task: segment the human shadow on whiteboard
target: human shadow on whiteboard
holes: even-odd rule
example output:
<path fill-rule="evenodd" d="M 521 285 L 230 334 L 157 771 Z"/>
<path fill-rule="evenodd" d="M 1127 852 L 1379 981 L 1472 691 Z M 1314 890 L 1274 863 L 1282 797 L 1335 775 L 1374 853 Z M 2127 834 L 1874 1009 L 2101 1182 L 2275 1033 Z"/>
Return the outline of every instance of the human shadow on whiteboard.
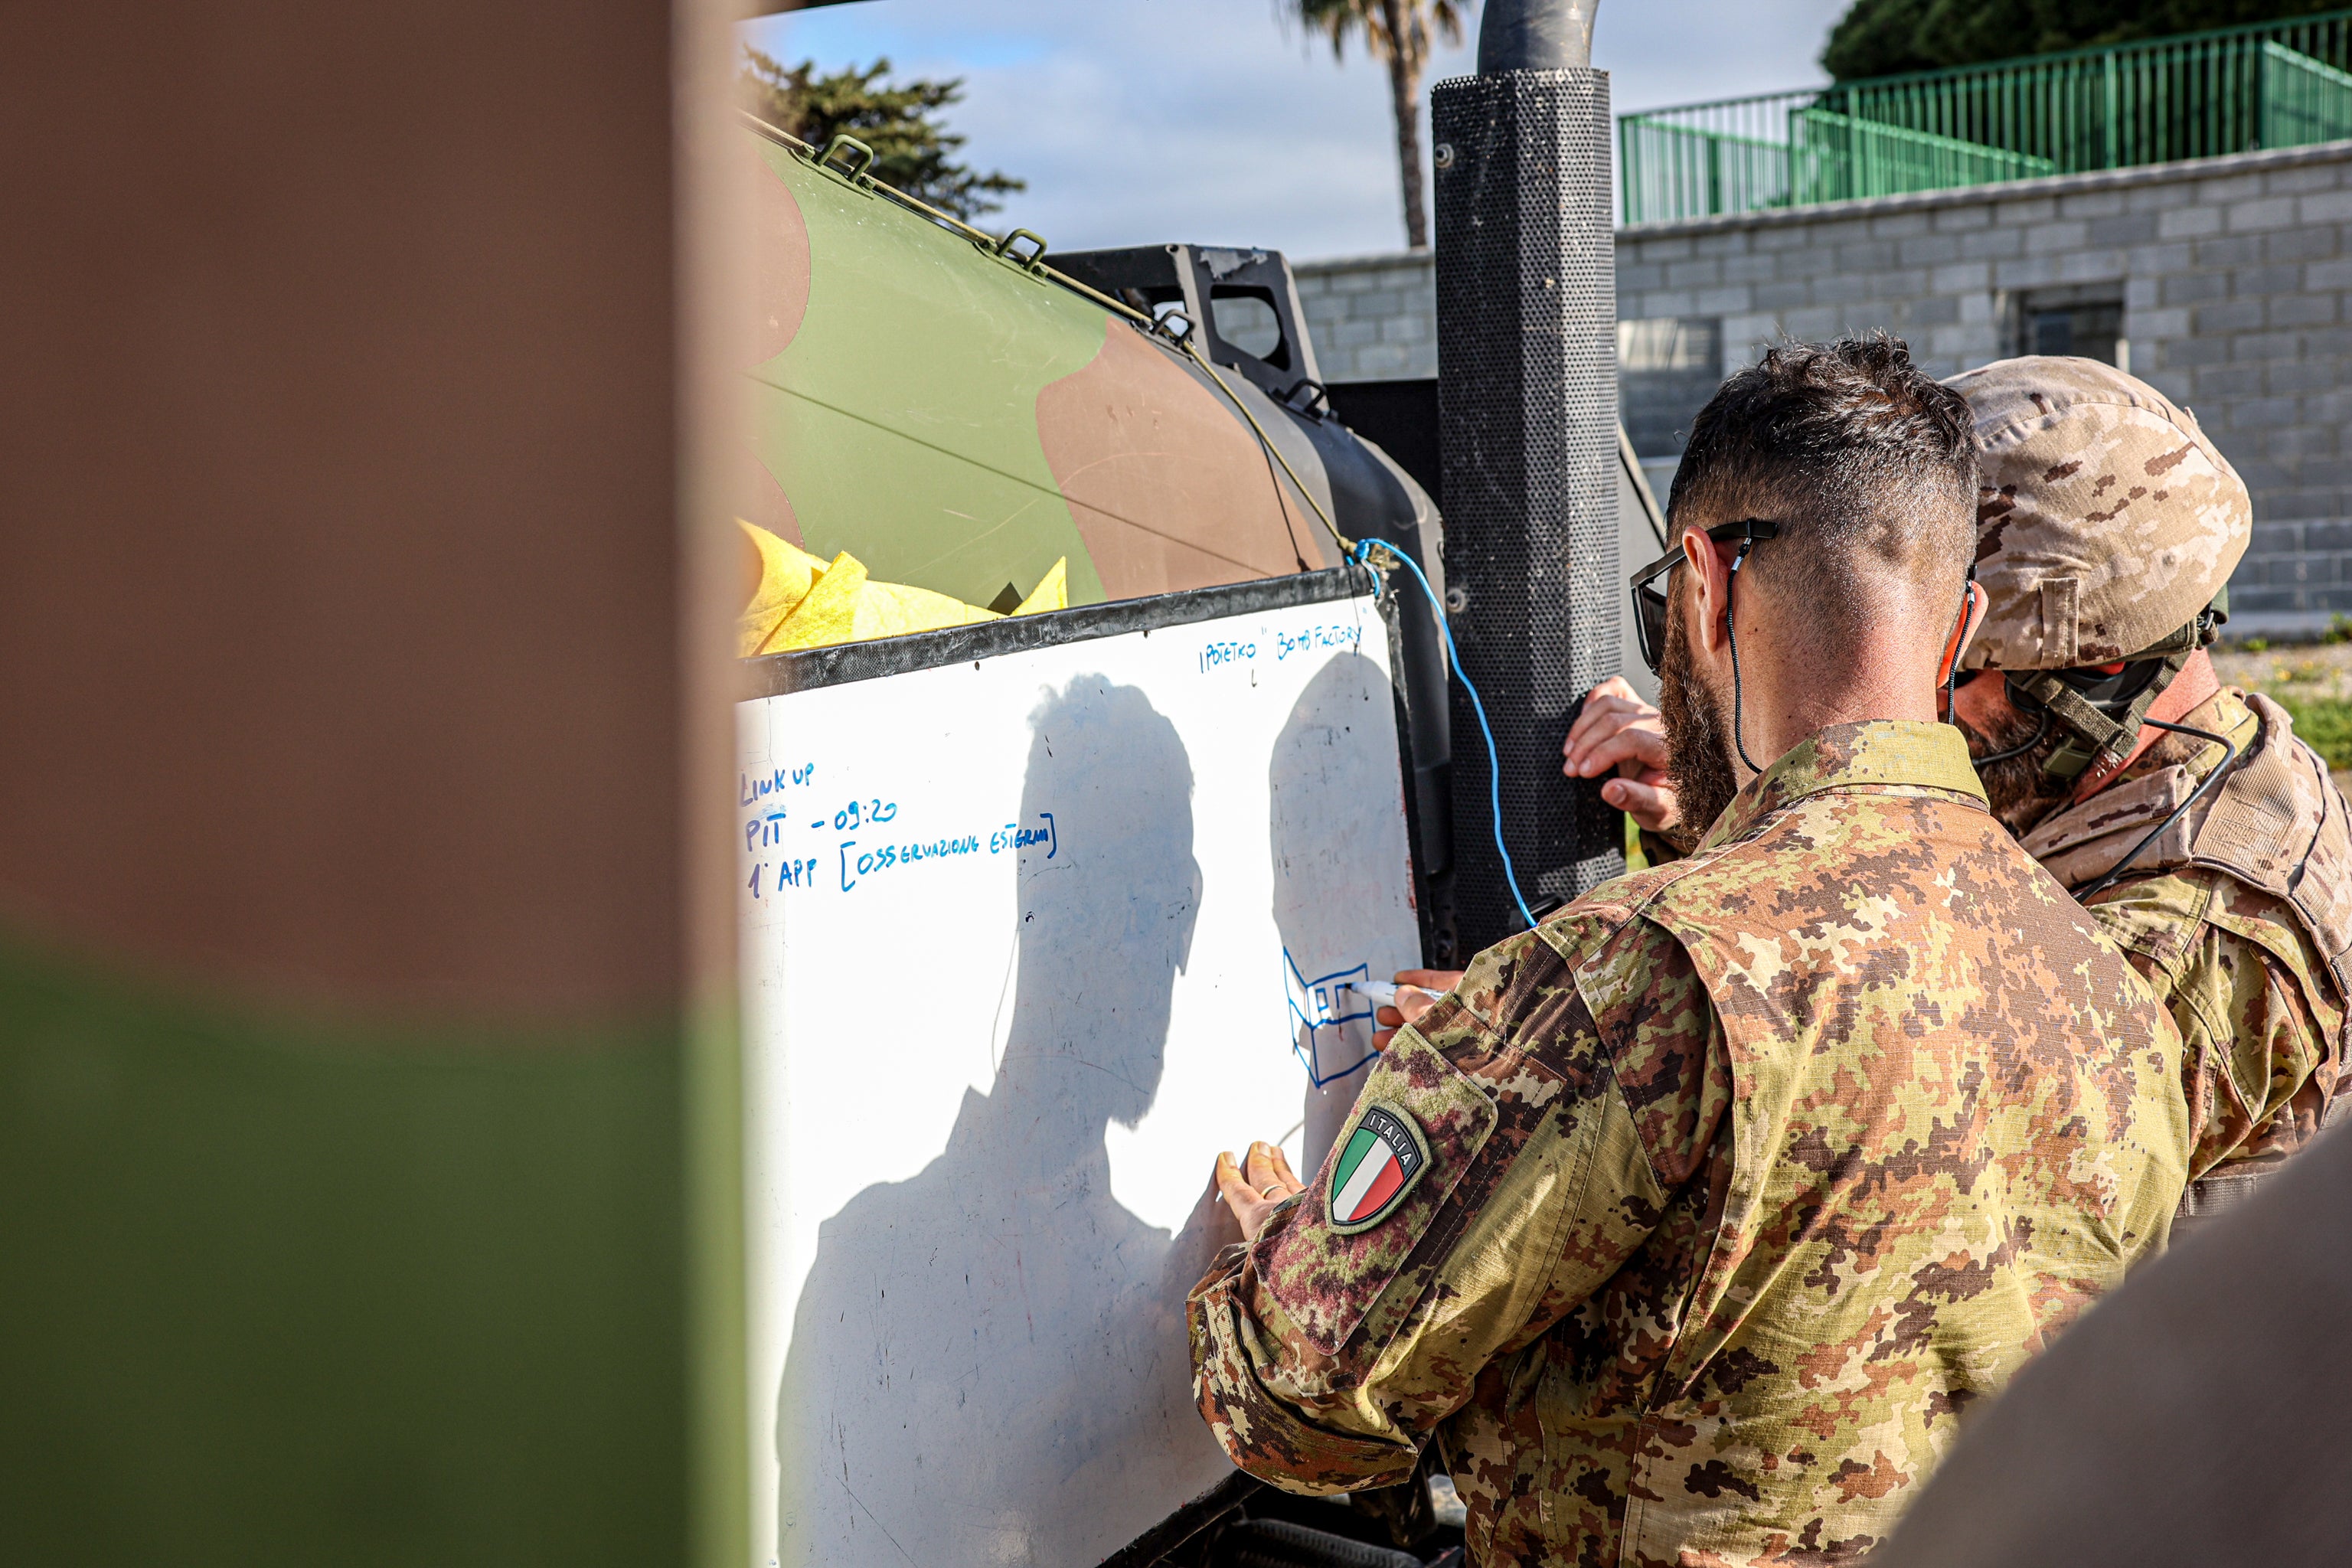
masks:
<path fill-rule="evenodd" d="M 1302 1117 L 1302 1171 L 1318 1166 L 1351 1109 L 1372 1060 L 1372 1007 L 1348 983 L 1388 976 L 1403 952 L 1386 952 L 1387 967 L 1375 973 L 1376 911 L 1404 877 L 1401 784 L 1391 742 L 1369 753 L 1362 739 L 1367 725 L 1381 732 L 1394 702 L 1386 671 L 1359 653 L 1332 658 L 1303 689 L 1273 747 L 1268 768 L 1274 919 L 1281 938 L 1288 1042 L 1307 1074 Z"/>
<path fill-rule="evenodd" d="M 796 1312 L 778 1405 L 782 1564 L 1091 1563 L 1117 1549 L 1172 1506 L 1228 1471 L 1192 1405 L 1182 1297 L 1209 1264 L 1228 1218 L 1204 1200 L 1178 1236 L 1142 1222 L 1113 1197 L 1105 1130 L 1142 1121 L 1161 1084 L 1173 979 L 1186 962 L 1202 888 L 1193 852 L 1191 762 L 1175 729 L 1139 690 L 1090 676 L 1077 678 L 1034 711 L 1021 820 L 1055 812 L 1055 851 L 1024 854 L 1019 870 L 1017 983 L 1006 1045 L 988 1094 L 968 1090 L 945 1149 L 912 1179 L 869 1186 L 824 1223 Z M 877 955 L 872 1037 L 838 1042 L 873 1061 L 872 1099 L 838 1110 L 865 1137 L 891 1137 L 893 1034 L 923 1028 L 922 956 L 929 943 L 956 940 L 909 908 L 903 947 Z"/>

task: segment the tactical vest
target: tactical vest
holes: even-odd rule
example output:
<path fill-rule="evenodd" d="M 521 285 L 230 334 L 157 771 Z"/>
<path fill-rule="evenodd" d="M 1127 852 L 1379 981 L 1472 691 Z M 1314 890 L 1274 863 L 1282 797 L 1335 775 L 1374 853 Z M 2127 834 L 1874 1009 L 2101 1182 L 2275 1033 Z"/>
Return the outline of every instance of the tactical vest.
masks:
<path fill-rule="evenodd" d="M 2259 721 L 2259 733 L 2215 792 L 2132 860 L 2126 878 L 2192 868 L 2217 870 L 2281 901 L 2323 961 L 2322 983 L 2340 1019 L 2333 1044 L 2340 1062 L 2352 1037 L 2352 822 L 2322 759 L 2293 733 L 2289 715 L 2269 698 L 2252 693 L 2243 699 Z M 2125 859 L 2147 832 L 2188 799 L 2204 776 L 2179 763 L 2117 784 L 2038 824 L 2021 838 L 2021 847 L 2071 889 L 2084 888 Z M 2179 1219 L 2193 1222 L 2242 1203 L 2274 1163 L 2201 1176 L 2183 1198 Z M 2344 1120 L 2352 1099 L 2352 1073 L 2345 1073 L 2326 1114 L 2329 1125 Z"/>

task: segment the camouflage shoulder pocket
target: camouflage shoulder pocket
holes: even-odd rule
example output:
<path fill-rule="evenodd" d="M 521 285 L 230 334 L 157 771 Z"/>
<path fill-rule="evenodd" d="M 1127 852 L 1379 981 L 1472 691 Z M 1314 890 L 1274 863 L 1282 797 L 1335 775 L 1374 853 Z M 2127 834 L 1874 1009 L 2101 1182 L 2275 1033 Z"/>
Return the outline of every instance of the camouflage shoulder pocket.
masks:
<path fill-rule="evenodd" d="M 1261 1277 L 1274 1300 L 1323 1354 L 1334 1354 L 1361 1330 L 1375 1354 L 1420 1292 L 1391 1288 L 1412 1263 L 1414 1278 L 1432 1278 L 1464 1226 L 1458 1213 L 1434 1225 L 1497 1122 L 1497 1108 L 1487 1092 L 1412 1028 L 1398 1033 L 1362 1089 L 1352 1114 L 1288 1225 L 1281 1229 L 1260 1261 Z"/>

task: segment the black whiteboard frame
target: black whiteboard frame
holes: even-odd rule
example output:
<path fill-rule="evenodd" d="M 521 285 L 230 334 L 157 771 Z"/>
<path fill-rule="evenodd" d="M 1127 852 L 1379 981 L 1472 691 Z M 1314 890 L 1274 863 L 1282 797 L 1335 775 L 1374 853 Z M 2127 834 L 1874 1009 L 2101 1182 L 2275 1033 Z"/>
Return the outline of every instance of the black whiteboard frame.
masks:
<path fill-rule="evenodd" d="M 770 655 L 741 661 L 738 700 L 751 700 L 1135 632 L 1380 594 L 1385 606 L 1389 597 L 1380 575 L 1362 566 L 1340 567 L 1006 618 L 965 626 Z"/>

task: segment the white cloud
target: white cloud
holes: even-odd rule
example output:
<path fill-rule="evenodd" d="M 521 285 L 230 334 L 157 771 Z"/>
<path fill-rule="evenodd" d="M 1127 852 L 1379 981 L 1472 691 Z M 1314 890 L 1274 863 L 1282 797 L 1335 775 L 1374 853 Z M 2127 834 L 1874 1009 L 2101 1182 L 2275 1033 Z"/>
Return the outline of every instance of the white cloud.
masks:
<path fill-rule="evenodd" d="M 888 56 L 896 74 L 965 78 L 966 100 L 949 114 L 971 162 L 1030 182 L 989 225 L 1029 226 L 1063 249 L 1173 240 L 1268 246 L 1299 258 L 1397 248 L 1404 237 L 1385 74 L 1356 47 L 1337 65 L 1327 44 L 1279 21 L 1276 0 L 1195 0 L 1180 6 L 1112 0 L 865 0 L 751 23 L 745 36 L 766 52 L 834 67 Z M 1822 79 L 1813 58 L 1845 0 L 1611 0 L 1601 8 L 1594 50 L 1621 110 L 1799 87 Z M 1431 79 L 1473 68 L 1475 19 L 1460 47 L 1440 52 Z"/>

